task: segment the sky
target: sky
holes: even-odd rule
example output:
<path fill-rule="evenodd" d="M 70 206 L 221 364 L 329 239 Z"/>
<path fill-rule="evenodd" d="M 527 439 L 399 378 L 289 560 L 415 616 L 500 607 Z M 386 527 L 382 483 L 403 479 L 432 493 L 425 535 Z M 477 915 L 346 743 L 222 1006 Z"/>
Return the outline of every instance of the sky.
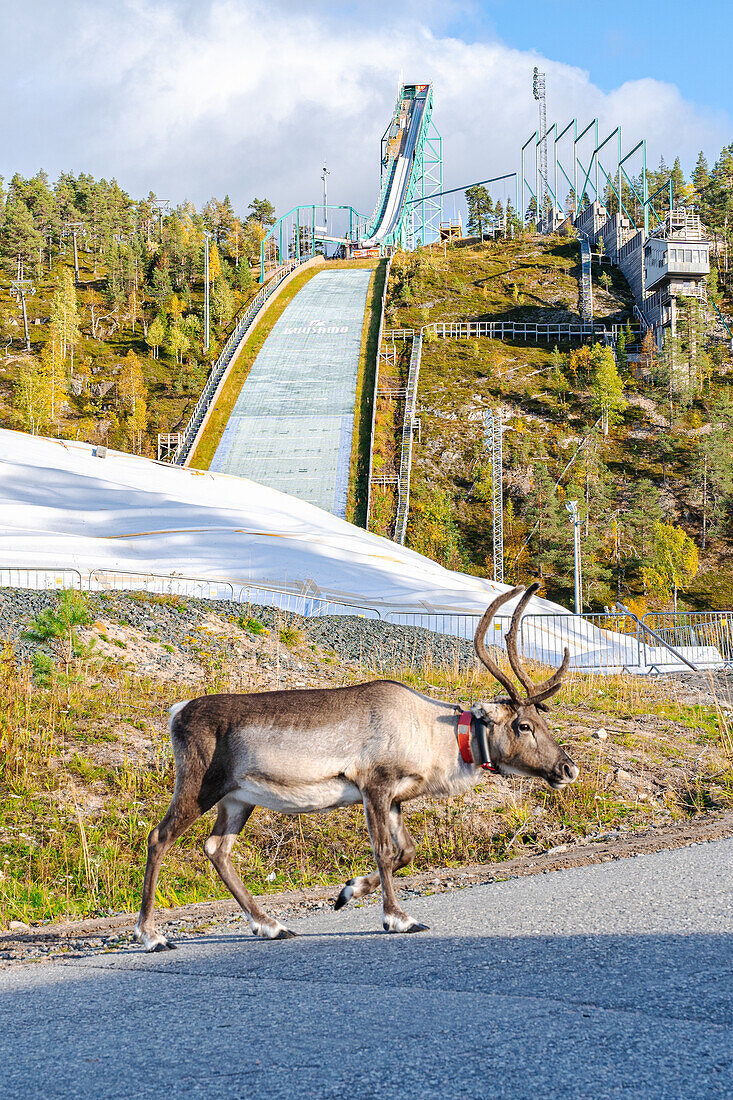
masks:
<path fill-rule="evenodd" d="M 567 0 L 401 0 L 128 0 L 27 0 L 3 12 L 3 63 L 0 69 L 0 175 L 31 174 L 43 167 L 54 180 L 62 170 L 115 178 L 136 198 L 152 191 L 174 203 L 228 194 L 241 213 L 254 195 L 271 199 L 279 210 L 319 200 L 323 159 L 329 166 L 329 200 L 371 212 L 379 186 L 379 141 L 392 112 L 400 80 L 434 83 L 434 119 L 444 139 L 444 186 L 459 186 L 516 169 L 520 144 L 535 130 L 537 119 L 531 84 L 535 64 L 546 72 L 548 122 L 599 117 L 602 135 L 621 123 L 625 151 L 646 136 L 651 163 L 678 155 L 689 172 L 701 148 L 713 162 L 722 146 L 733 141 L 733 120 L 723 85 L 733 21 L 733 6 L 719 0 L 697 0 L 694 8 L 675 0 L 647 9 L 643 38 L 638 3 Z"/>

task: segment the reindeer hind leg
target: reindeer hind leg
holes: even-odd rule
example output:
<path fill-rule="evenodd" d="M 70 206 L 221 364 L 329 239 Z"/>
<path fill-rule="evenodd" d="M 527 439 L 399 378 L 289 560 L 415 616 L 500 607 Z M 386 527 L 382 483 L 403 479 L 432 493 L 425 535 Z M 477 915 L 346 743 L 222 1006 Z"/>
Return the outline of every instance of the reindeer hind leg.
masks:
<path fill-rule="evenodd" d="M 296 935 L 261 909 L 238 875 L 231 861 L 231 851 L 238 836 L 254 809 L 254 805 L 230 798 L 224 798 L 219 802 L 217 818 L 211 834 L 204 843 L 204 850 L 222 880 L 245 913 L 254 934 L 269 939 L 291 939 Z"/>
<path fill-rule="evenodd" d="M 153 915 L 157 882 L 163 858 L 174 843 L 201 815 L 201 811 L 196 801 L 176 791 L 167 812 L 159 824 L 151 832 L 148 837 L 148 849 L 140 913 L 133 933 L 134 939 L 142 944 L 147 952 L 173 949 L 176 945 L 156 929 Z"/>

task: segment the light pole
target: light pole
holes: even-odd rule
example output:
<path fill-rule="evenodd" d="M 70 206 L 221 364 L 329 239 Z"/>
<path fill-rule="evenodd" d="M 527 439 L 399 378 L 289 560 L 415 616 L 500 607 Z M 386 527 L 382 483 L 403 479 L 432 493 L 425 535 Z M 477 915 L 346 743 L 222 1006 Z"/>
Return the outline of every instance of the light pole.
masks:
<path fill-rule="evenodd" d="M 325 164 L 324 164 L 321 178 L 323 182 L 323 208 L 324 230 L 324 236 L 327 236 L 328 232 L 327 215 L 327 178 L 330 173 Z M 325 254 L 325 242 L 324 240 L 324 256 Z"/>
<path fill-rule="evenodd" d="M 574 556 L 574 581 L 575 615 L 582 615 L 582 581 L 580 547 L 580 533 L 581 521 L 578 512 L 578 500 L 565 501 L 565 507 L 569 514 L 573 528 Z"/>
<path fill-rule="evenodd" d="M 209 264 L 209 248 L 210 234 L 205 230 L 204 274 L 204 350 L 208 351 L 210 344 L 210 287 Z"/>

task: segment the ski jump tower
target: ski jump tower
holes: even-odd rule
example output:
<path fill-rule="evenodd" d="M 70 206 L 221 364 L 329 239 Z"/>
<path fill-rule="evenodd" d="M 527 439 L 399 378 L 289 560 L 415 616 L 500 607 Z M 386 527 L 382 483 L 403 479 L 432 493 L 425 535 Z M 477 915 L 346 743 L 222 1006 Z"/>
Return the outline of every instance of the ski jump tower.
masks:
<path fill-rule="evenodd" d="M 443 190 L 442 138 L 433 121 L 433 90 L 431 84 L 415 85 L 402 84 L 392 119 L 381 138 L 381 180 L 380 195 L 375 212 L 376 217 L 383 196 L 389 193 L 390 185 L 400 182 L 404 171 L 404 189 L 394 207 L 400 214 L 391 232 L 392 243 L 408 248 L 438 240 L 442 215 L 442 198 L 433 195 Z"/>

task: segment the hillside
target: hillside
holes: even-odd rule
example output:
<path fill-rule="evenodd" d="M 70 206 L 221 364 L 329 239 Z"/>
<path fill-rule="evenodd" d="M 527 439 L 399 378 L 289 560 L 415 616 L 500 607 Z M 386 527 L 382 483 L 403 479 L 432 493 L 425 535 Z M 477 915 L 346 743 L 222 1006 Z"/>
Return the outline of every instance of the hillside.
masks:
<path fill-rule="evenodd" d="M 572 601 L 572 535 L 563 504 L 566 499 L 580 500 L 585 609 L 602 608 L 620 598 L 638 607 L 670 606 L 672 591 L 651 567 L 662 552 L 655 522 L 685 532 L 699 553 L 699 571 L 682 596 L 682 607 L 733 607 L 733 568 L 728 513 L 731 491 L 731 460 L 728 452 L 730 356 L 725 344 L 699 345 L 704 364 L 698 383 L 672 398 L 663 356 L 629 357 L 623 345 L 602 357 L 601 347 L 537 346 L 516 342 L 432 338 L 424 343 L 418 398 L 420 436 L 414 442 L 408 545 L 456 568 L 491 576 L 490 463 L 483 440 L 483 409 L 500 408 L 504 416 L 505 580 L 517 583 L 539 575 L 549 596 L 567 605 Z M 578 243 L 528 234 L 512 240 L 430 247 L 394 258 L 388 292 L 387 327 L 413 327 L 439 320 L 508 320 L 547 323 L 578 321 Z M 595 321 L 628 322 L 633 299 L 619 270 L 593 264 Z M 400 400 L 381 396 L 375 447 L 375 472 L 395 470 L 401 421 Z M 618 375 L 620 391 L 606 435 L 599 420 L 604 398 L 598 374 L 602 369 Z M 388 487 L 375 490 L 371 526 L 386 533 L 393 517 L 393 491 Z M 381 369 L 380 391 L 404 385 L 409 345 L 398 345 L 397 364 Z"/>
<path fill-rule="evenodd" d="M 178 431 L 185 423 L 235 317 L 256 292 L 261 237 L 275 215 L 267 200 L 254 200 L 245 218 L 237 218 L 229 200 L 210 200 L 200 212 L 187 202 L 173 209 L 153 195 L 136 202 L 115 184 L 85 175 L 63 175 L 52 187 L 43 172 L 29 179 L 13 176 L 4 205 L 0 186 L 0 426 L 115 446 L 152 457 L 156 454 L 158 432 Z M 208 350 L 204 346 L 204 256 L 206 233 L 210 240 L 211 341 Z M 11 286 L 20 274 L 26 282 L 30 351 L 26 350 L 21 305 Z"/>

